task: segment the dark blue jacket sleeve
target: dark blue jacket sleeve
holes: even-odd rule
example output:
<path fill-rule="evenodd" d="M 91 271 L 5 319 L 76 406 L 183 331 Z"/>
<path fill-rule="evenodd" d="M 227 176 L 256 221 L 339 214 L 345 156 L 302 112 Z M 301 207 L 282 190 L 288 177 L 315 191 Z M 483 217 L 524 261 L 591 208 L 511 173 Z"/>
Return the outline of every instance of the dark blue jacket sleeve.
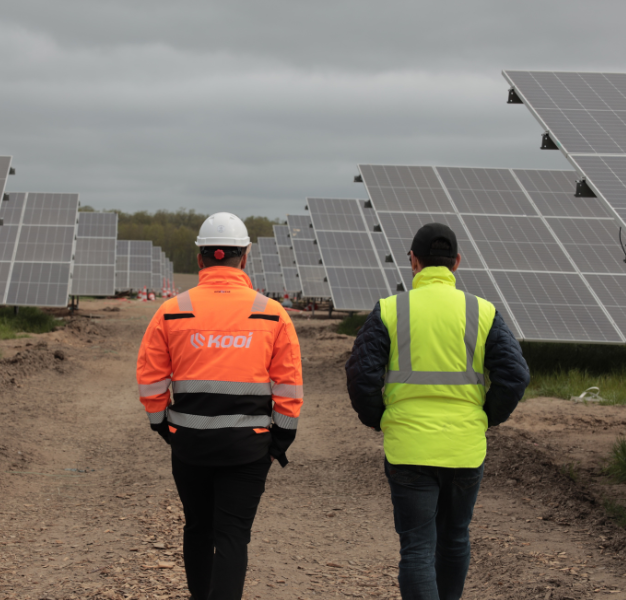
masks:
<path fill-rule="evenodd" d="M 490 387 L 487 393 L 484 409 L 488 417 L 488 426 L 493 427 L 506 421 L 522 398 L 530 380 L 530 373 L 518 342 L 500 314 L 496 311 L 493 323 L 487 338 L 484 364 L 489 373 Z"/>
<path fill-rule="evenodd" d="M 361 422 L 380 431 L 380 421 L 385 409 L 382 392 L 385 374 L 389 358 L 390 348 L 390 338 L 386 327 L 382 321 L 380 311 L 380 305 L 378 302 L 358 333 L 350 356 L 345 366 L 346 370 L 348 391 L 352 406 L 356 412 Z"/>

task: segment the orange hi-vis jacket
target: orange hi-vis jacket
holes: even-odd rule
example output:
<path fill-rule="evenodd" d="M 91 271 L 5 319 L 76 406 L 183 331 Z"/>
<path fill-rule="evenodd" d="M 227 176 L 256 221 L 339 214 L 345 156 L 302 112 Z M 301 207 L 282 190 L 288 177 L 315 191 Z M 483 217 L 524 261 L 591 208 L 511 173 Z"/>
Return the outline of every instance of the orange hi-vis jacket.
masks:
<path fill-rule="evenodd" d="M 137 371 L 140 399 L 146 410 L 153 430 L 169 427 L 169 438 L 174 454 L 188 464 L 219 466 L 243 464 L 258 460 L 269 453 L 286 465 L 285 452 L 294 439 L 303 396 L 302 368 L 299 344 L 293 323 L 281 305 L 253 290 L 248 276 L 240 269 L 218 266 L 200 270 L 200 285 L 165 302 L 154 316 L 145 333 L 138 356 Z"/>

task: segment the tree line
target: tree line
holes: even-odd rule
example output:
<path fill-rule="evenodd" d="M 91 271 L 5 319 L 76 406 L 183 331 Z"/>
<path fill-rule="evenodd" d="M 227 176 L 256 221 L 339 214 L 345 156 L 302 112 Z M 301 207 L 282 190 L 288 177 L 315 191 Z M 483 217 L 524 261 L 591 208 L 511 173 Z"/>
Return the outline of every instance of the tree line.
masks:
<path fill-rule="evenodd" d="M 202 223 L 209 215 L 197 213 L 193 210 L 186 210 L 182 208 L 176 211 L 159 210 L 152 214 L 146 211 L 128 213 L 118 210 L 110 211 L 118 214 L 118 240 L 151 240 L 154 246 L 159 246 L 174 263 L 174 270 L 178 273 L 196 273 L 198 269 L 196 260 L 197 252 L 195 241 Z M 279 219 L 271 219 L 261 216 L 249 216 L 243 220 L 248 230 L 252 242 L 256 242 L 258 237 L 274 237 L 273 225 L 282 223 Z M 93 207 L 85 206 L 79 209 L 84 212 L 94 212 Z"/>

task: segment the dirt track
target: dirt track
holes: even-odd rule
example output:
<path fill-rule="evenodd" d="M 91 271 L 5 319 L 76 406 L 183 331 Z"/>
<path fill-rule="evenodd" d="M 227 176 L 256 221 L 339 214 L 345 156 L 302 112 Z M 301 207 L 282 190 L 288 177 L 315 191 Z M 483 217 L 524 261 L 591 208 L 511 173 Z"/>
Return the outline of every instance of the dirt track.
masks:
<path fill-rule="evenodd" d="M 0 597 L 27 600 L 83 598 L 147 599 L 188 597 L 181 558 L 181 512 L 170 474 L 168 448 L 150 429 L 137 397 L 134 376 L 135 359 L 141 336 L 156 305 L 104 300 L 83 304 L 80 316 L 61 332 L 0 343 L 0 413 L 4 430 L 0 445 L 0 473 L 3 496 L 0 531 Z M 626 533 L 606 519 L 600 501 L 602 495 L 626 497 L 625 486 L 608 486 L 599 474 L 601 461 L 618 433 L 626 433 L 626 407 L 583 406 L 557 400 L 539 399 L 523 403 L 509 423 L 489 433 L 489 451 L 485 478 L 472 527 L 473 558 L 464 598 L 478 600 L 539 598 L 545 600 L 577 599 L 604 596 L 626 600 Z M 254 528 L 245 598 L 294 600 L 300 598 L 400 598 L 396 582 L 398 551 L 387 486 L 382 471 L 382 437 L 360 425 L 349 405 L 342 368 L 353 340 L 332 332 L 333 322 L 296 319 L 304 356 L 305 404 L 299 432 L 286 469 L 273 466 Z"/>

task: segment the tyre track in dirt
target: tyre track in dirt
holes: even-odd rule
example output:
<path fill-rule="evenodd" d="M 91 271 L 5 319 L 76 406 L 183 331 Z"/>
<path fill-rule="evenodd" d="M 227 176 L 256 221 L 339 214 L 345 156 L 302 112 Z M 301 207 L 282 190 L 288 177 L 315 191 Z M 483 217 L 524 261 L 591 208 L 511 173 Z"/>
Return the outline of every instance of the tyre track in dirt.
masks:
<path fill-rule="evenodd" d="M 137 348 L 155 304 L 108 302 L 108 306 L 122 307 L 119 313 L 102 312 L 107 303 L 96 302 L 83 310 L 101 318 L 86 327 L 1 344 L 5 356 L 32 349 L 24 345 L 46 340 L 48 352 L 63 350 L 65 360 L 38 370 L 34 367 L 0 391 L 0 408 L 5 430 L 0 454 L 3 500 L 0 548 L 0 597 L 30 600 L 83 598 L 140 600 L 188 597 L 182 565 L 182 515 L 170 472 L 168 447 L 150 430 L 137 398 L 134 371 Z M 305 400 L 298 437 L 289 454 L 288 468 L 272 467 L 253 532 L 244 599 L 367 598 L 398 598 L 397 577 L 398 546 L 388 489 L 382 470 L 382 436 L 360 425 L 348 402 L 343 365 L 354 340 L 332 333 L 333 321 L 295 319 L 304 354 Z M 537 598 L 559 600 L 605 596 L 626 599 L 623 558 L 623 532 L 604 516 L 593 485 L 568 479 L 554 460 L 559 449 L 531 431 L 514 428 L 515 415 L 510 424 L 488 434 L 490 450 L 472 529 L 473 558 L 464 598 L 487 600 Z"/>

